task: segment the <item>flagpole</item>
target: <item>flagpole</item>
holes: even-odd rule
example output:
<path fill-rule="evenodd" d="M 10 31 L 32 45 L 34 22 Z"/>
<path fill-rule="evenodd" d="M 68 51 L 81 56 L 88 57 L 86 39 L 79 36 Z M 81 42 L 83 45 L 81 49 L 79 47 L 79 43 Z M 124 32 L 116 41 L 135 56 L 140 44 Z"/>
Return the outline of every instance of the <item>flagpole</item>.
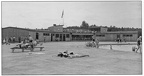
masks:
<path fill-rule="evenodd" d="M 63 27 L 64 25 L 64 11 L 63 9 L 61 18 L 63 18 Z"/>
<path fill-rule="evenodd" d="M 63 27 L 64 25 L 64 15 L 63 17 Z"/>

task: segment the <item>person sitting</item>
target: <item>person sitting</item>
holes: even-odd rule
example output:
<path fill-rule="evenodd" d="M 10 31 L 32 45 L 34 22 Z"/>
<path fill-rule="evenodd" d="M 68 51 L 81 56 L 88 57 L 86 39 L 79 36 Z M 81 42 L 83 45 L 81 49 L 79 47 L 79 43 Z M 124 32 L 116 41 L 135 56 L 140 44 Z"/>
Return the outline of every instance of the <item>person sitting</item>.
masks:
<path fill-rule="evenodd" d="M 96 46 L 94 41 L 92 41 L 85 44 L 87 45 L 85 46 L 90 47 L 95 47 Z"/>
<path fill-rule="evenodd" d="M 32 47 L 30 48 L 34 48 L 33 41 L 33 37 L 32 39 L 31 35 L 29 35 L 28 39 L 29 41 L 29 45 Z"/>
<path fill-rule="evenodd" d="M 15 46 L 18 46 L 20 48 L 28 48 L 29 44 L 30 43 L 25 43 L 24 41 L 20 41 L 22 42 Z"/>
<path fill-rule="evenodd" d="M 36 40 L 35 40 L 32 42 L 34 46 L 38 46 L 36 45 L 38 44 Z"/>

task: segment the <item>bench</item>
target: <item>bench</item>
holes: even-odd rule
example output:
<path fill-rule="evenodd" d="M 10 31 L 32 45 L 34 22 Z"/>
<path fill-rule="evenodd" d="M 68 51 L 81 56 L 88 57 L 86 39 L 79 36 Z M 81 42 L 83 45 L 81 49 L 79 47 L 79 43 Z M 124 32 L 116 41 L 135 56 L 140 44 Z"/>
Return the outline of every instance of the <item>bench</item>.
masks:
<path fill-rule="evenodd" d="M 14 48 L 10 48 L 12 49 L 12 53 L 13 53 L 15 49 L 22 49 L 22 52 L 24 52 L 24 50 L 29 50 L 33 51 L 34 49 L 35 48 L 40 48 L 40 50 L 41 52 L 44 47 L 38 47 L 30 48 L 31 47 L 27 48 L 23 48 L 17 47 L 12 47 Z"/>

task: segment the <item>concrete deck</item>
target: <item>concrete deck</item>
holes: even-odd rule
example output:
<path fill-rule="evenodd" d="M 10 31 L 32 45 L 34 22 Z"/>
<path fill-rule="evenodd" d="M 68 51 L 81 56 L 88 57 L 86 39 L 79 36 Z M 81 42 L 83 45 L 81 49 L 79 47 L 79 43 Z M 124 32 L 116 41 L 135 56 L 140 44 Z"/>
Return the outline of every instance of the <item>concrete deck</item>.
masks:
<path fill-rule="evenodd" d="M 21 50 L 15 50 L 15 54 L 14 52 L 13 54 L 10 48 L 15 46 L 17 44 L 6 45 L 2 45 L 2 74 L 5 75 L 49 75 L 53 74 L 58 75 L 64 74 L 65 75 L 74 75 L 72 74 L 81 75 L 91 75 L 95 74 L 100 75 L 111 75 L 109 74 L 116 75 L 141 75 L 142 73 L 142 66 L 141 54 L 130 51 L 121 51 L 111 50 L 99 49 L 87 47 L 85 45 L 86 42 L 50 42 L 42 44 L 45 48 L 43 49 L 46 51 L 39 51 L 39 49 L 35 49 L 34 51 L 36 52 L 31 52 L 33 53 L 29 55 L 29 50 L 28 50 L 25 52 L 21 52 Z M 75 53 L 81 54 L 85 54 L 90 55 L 90 57 L 76 58 L 73 59 L 61 58 L 55 56 L 60 52 L 66 51 L 64 50 L 72 51 Z M 43 53 L 41 54 L 36 54 L 38 53 Z"/>

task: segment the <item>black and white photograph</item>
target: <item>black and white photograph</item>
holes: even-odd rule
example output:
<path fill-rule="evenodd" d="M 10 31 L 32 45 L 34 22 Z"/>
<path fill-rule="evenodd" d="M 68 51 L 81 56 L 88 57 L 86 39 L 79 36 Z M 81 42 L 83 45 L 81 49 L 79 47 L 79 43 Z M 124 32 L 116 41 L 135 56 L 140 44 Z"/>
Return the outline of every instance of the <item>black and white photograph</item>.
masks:
<path fill-rule="evenodd" d="M 110 1 L 106 0 L 107 1 L 101 1 L 1 1 L 1 74 L 4 75 L 142 75 L 142 42 L 142 0 L 115 1 L 117 0 Z"/>

